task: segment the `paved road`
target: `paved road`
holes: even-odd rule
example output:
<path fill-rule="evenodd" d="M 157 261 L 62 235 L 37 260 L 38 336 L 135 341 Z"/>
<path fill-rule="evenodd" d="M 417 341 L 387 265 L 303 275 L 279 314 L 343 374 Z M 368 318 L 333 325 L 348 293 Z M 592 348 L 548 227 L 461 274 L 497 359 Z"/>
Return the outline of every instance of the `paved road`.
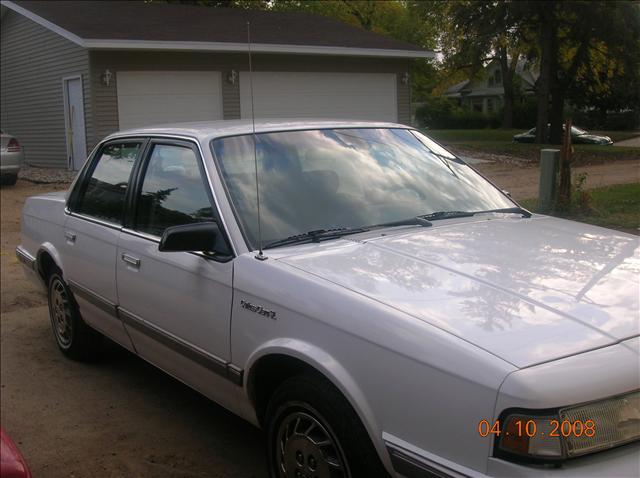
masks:
<path fill-rule="evenodd" d="M 638 136 L 633 138 L 622 141 L 616 142 L 615 141 L 614 146 L 633 147 L 640 147 L 640 136 Z"/>

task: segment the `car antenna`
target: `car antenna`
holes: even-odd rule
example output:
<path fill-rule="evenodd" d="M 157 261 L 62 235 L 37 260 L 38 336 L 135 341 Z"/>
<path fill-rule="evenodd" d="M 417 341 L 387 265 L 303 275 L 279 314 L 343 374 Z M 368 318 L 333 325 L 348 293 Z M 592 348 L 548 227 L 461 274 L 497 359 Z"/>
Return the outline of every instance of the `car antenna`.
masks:
<path fill-rule="evenodd" d="M 254 95 L 253 85 L 251 45 L 250 22 L 247 20 L 247 39 L 249 63 L 249 75 L 250 85 L 251 107 L 252 131 L 254 161 L 256 185 L 257 215 L 258 229 L 258 239 L 259 251 L 255 258 L 262 261 L 266 260 L 267 256 L 263 254 L 262 241 L 261 221 L 260 200 L 258 175 L 257 148 L 257 141 L 255 129 Z"/>

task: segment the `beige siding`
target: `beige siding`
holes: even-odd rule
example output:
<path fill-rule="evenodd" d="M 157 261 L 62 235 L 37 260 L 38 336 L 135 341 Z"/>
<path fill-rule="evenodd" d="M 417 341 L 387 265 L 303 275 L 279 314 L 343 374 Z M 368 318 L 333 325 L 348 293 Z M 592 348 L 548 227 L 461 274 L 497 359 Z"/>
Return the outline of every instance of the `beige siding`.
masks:
<path fill-rule="evenodd" d="M 225 119 L 240 119 L 240 103 L 239 82 L 232 86 L 226 79 L 231 70 L 244 71 L 248 69 L 247 55 L 206 53 L 95 51 L 90 55 L 93 123 L 95 127 L 95 141 L 118 130 L 118 122 L 116 72 L 129 70 L 150 71 L 185 70 L 202 71 L 213 70 L 222 72 L 223 114 Z M 255 55 L 253 61 L 254 71 L 351 72 L 397 73 L 398 122 L 410 124 L 410 110 L 409 85 L 402 83 L 402 75 L 408 71 L 408 60 L 396 60 L 346 57 L 275 55 Z M 105 69 L 109 69 L 113 74 L 114 81 L 108 86 L 101 85 L 100 78 Z"/>
<path fill-rule="evenodd" d="M 86 135 L 88 148 L 94 143 L 90 93 L 88 52 L 79 46 L 8 9 L 2 19 L 0 34 L 0 60 L 1 120 L 2 128 L 17 137 L 25 149 L 26 160 L 29 164 L 51 167 L 67 167 L 67 156 L 64 113 L 62 77 L 81 75 L 83 79 Z"/>

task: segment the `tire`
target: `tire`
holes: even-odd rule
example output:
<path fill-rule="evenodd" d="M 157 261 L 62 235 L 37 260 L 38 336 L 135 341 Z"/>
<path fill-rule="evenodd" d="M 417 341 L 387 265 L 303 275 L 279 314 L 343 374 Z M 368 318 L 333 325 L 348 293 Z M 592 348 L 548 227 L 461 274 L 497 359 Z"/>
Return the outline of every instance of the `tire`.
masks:
<path fill-rule="evenodd" d="M 95 361 L 99 356 L 101 351 L 102 335 L 90 327 L 83 321 L 76 302 L 60 271 L 56 269 L 48 276 L 48 298 L 49 314 L 55 340 L 61 352 L 70 359 L 81 361 Z"/>
<path fill-rule="evenodd" d="M 304 374 L 287 379 L 274 393 L 267 407 L 265 419 L 269 473 L 269 478 L 389 478 L 388 474 L 382 464 L 363 425 L 354 410 L 338 390 L 323 377 L 317 374 Z"/>
<path fill-rule="evenodd" d="M 0 183 L 3 185 L 15 185 L 18 177 L 17 174 L 5 174 L 0 177 Z"/>

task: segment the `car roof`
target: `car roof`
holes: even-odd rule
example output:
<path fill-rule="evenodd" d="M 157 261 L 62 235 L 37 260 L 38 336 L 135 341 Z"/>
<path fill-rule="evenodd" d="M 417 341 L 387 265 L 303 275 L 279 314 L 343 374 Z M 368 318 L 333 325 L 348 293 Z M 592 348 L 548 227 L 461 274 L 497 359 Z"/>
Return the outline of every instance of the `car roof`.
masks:
<path fill-rule="evenodd" d="M 125 136 L 153 136 L 161 135 L 182 136 L 197 139 L 202 142 L 207 142 L 213 138 L 249 134 L 253 132 L 253 124 L 251 120 L 221 120 L 219 121 L 178 123 L 167 124 L 124 130 L 110 135 L 105 139 L 110 139 Z M 410 128 L 409 126 L 393 123 L 356 120 L 304 119 L 255 119 L 255 133 L 320 129 L 363 128 Z"/>

